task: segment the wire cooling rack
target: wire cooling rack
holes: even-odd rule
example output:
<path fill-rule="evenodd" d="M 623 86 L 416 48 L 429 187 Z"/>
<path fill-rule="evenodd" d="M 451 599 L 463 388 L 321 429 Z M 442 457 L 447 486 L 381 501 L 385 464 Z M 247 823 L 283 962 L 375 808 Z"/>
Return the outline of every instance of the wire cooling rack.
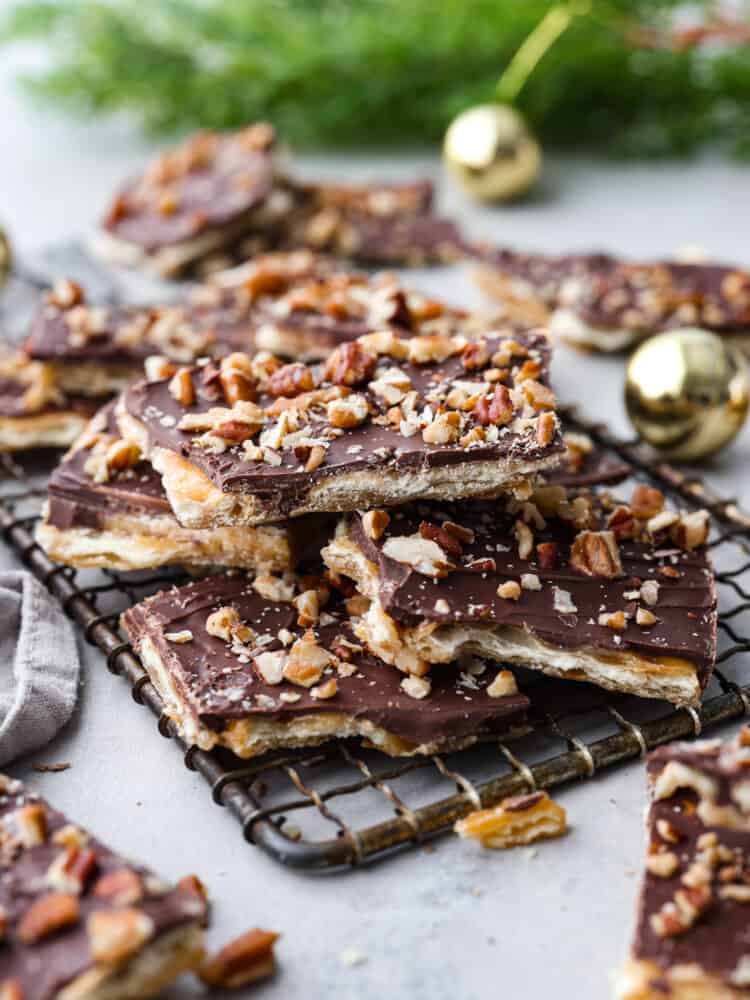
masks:
<path fill-rule="evenodd" d="M 214 802 L 229 809 L 239 822 L 244 836 L 281 863 L 300 869 L 319 870 L 344 867 L 388 856 L 400 847 L 417 844 L 450 829 L 456 818 L 528 789 L 547 788 L 592 775 L 667 741 L 696 735 L 712 725 L 750 713 L 750 582 L 750 516 L 700 482 L 665 464 L 655 464 L 641 445 L 621 441 L 570 411 L 565 418 L 570 428 L 585 432 L 601 447 L 629 463 L 635 480 L 652 483 L 682 506 L 708 508 L 712 516 L 711 547 L 719 594 L 719 650 L 716 672 L 699 708 L 675 710 L 666 703 L 610 694 L 581 683 L 556 681 L 523 671 L 519 686 L 533 701 L 531 732 L 509 744 L 495 740 L 461 752 L 416 759 L 391 759 L 352 742 L 335 742 L 310 750 L 282 752 L 244 763 L 223 749 L 207 752 L 183 745 L 141 663 L 117 627 L 119 613 L 136 601 L 182 579 L 178 573 L 128 574 L 76 570 L 51 563 L 34 541 L 33 532 L 46 491 L 46 477 L 54 461 L 0 459 L 0 531 L 19 557 L 58 598 L 67 614 L 80 626 L 87 641 L 102 650 L 107 667 L 130 685 L 133 698 L 157 716 L 159 732 L 183 747 L 185 765 L 204 776 Z M 629 497 L 631 483 L 615 489 Z"/>

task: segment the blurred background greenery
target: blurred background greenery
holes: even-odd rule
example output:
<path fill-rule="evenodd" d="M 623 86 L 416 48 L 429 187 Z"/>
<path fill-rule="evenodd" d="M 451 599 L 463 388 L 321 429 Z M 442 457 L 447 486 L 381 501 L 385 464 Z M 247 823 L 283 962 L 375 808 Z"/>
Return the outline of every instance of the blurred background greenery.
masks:
<path fill-rule="evenodd" d="M 469 105 L 492 99 L 495 83 L 516 50 L 553 4 L 537 0 L 108 0 L 10 0 L 0 21 L 0 44 L 7 46 L 30 42 L 45 53 L 44 68 L 24 75 L 22 83 L 36 97 L 82 113 L 134 113 L 150 132 L 162 134 L 199 127 L 230 128 L 258 118 L 271 120 L 285 139 L 299 146 L 423 146 L 438 142 L 451 119 Z M 708 144 L 733 156 L 750 157 L 750 2 L 678 4 L 672 0 L 594 0 L 588 13 L 577 18 L 541 61 L 518 97 L 518 106 L 547 147 L 590 148 L 611 155 L 653 156 L 690 153 Z"/>

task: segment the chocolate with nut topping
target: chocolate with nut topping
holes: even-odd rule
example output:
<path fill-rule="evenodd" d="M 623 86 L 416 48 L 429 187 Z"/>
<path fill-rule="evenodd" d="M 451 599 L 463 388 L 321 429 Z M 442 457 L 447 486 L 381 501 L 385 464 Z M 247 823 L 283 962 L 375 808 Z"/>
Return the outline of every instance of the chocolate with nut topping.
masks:
<path fill-rule="evenodd" d="M 402 332 L 449 326 L 457 328 L 466 322 L 464 311 L 449 309 L 417 293 L 403 290 L 400 310 L 389 312 L 385 289 L 396 284 L 393 276 L 373 280 L 362 274 L 344 271 L 333 259 L 307 251 L 266 254 L 245 265 L 215 274 L 205 284 L 194 286 L 184 300 L 168 305 L 106 307 L 88 303 L 83 288 L 63 278 L 47 295 L 32 322 L 24 349 L 31 358 L 65 365 L 80 361 L 140 367 L 148 356 L 158 354 L 178 363 L 189 363 L 202 356 L 220 357 L 234 350 L 270 349 L 290 357 L 320 359 L 341 343 L 389 325 Z"/>
<path fill-rule="evenodd" d="M 491 290 L 493 277 L 499 281 L 498 289 L 521 298 L 536 297 L 552 308 L 570 311 L 595 331 L 624 330 L 636 337 L 675 327 L 695 325 L 726 335 L 745 334 L 750 326 L 750 273 L 740 268 L 712 263 L 682 263 L 674 261 L 632 262 L 601 254 L 554 257 L 520 254 L 503 250 L 484 255 L 486 283 Z"/>
<path fill-rule="evenodd" d="M 603 510 L 584 495 L 563 502 L 557 515 L 545 506 L 541 499 L 557 487 L 540 488 L 536 504 L 474 502 L 455 505 L 416 503 L 392 512 L 383 533 L 373 531 L 359 512 L 347 516 L 347 536 L 377 569 L 379 601 L 384 611 L 401 625 L 414 629 L 422 623 L 509 626 L 557 648 L 596 650 L 614 656 L 630 651 L 650 659 L 678 657 L 694 664 L 700 686 L 705 687 L 713 667 L 716 645 L 716 614 L 713 576 L 705 549 L 693 538 L 691 551 L 683 551 L 674 541 L 680 523 L 657 530 L 655 538 L 648 537 L 644 521 L 634 521 L 631 509 L 625 506 Z M 415 538 L 436 544 L 446 566 L 428 575 L 432 567 L 419 563 L 400 541 Z M 695 526 L 705 540 L 703 521 Z M 606 544 L 615 546 L 614 563 Z M 336 557 L 328 564 L 340 570 Z"/>
<path fill-rule="evenodd" d="M 67 987 L 78 990 L 78 978 L 95 969 L 102 969 L 103 981 L 154 942 L 180 928 L 198 924 L 205 915 L 205 903 L 193 891 L 165 886 L 148 870 L 123 859 L 27 789 L 19 782 L 0 776 L 0 873 L 0 911 L 4 936 L 0 950 L 0 984 L 10 990 L 7 996 L 33 1000 L 51 1000 Z M 111 919 L 109 941 L 97 939 L 97 921 Z M 136 924 L 130 937 L 116 923 L 124 924 L 129 920 Z M 113 953 L 116 945 L 122 946 L 119 961 Z M 88 988 L 81 987 L 81 996 L 89 996 Z M 188 967 L 185 963 L 173 975 Z M 192 954 L 193 965 L 199 956 Z"/>
<path fill-rule="evenodd" d="M 228 410 L 209 370 L 193 369 L 189 403 L 177 402 L 174 384 L 165 381 L 132 386 L 121 399 L 121 412 L 138 421 L 150 455 L 157 450 L 177 454 L 201 471 L 223 494 L 242 493 L 254 496 L 266 519 L 303 512 L 309 491 L 338 477 L 368 472 L 403 473 L 401 500 L 409 498 L 409 473 L 423 473 L 446 466 L 468 468 L 482 461 L 490 483 L 456 482 L 454 496 L 500 489 L 517 472 L 524 476 L 553 463 L 562 446 L 554 411 L 555 399 L 547 384 L 549 346 L 543 334 L 533 333 L 511 337 L 492 332 L 482 341 L 467 343 L 464 338 L 429 335 L 403 340 L 386 331 L 363 337 L 338 349 L 323 366 L 280 365 L 271 360 L 247 358 L 243 363 L 254 386 L 255 403 L 240 402 Z M 356 509 L 368 501 L 361 491 L 347 500 Z M 131 433 L 127 421 L 119 420 L 124 435 Z"/>
<path fill-rule="evenodd" d="M 272 192 L 274 181 L 274 168 L 271 153 L 275 135 L 269 125 L 257 124 L 230 134 L 202 132 L 196 134 L 180 146 L 160 154 L 139 178 L 125 186 L 116 196 L 103 223 L 106 230 L 124 242 L 136 245 L 148 253 L 189 241 L 205 233 L 223 229 L 252 214 Z"/>
<path fill-rule="evenodd" d="M 622 976 L 623 988 L 618 995 L 625 998 L 678 995 L 692 981 L 695 996 L 745 997 L 750 986 L 750 962 L 748 944 L 750 907 L 750 735 L 746 727 L 731 741 L 710 740 L 694 743 L 672 743 L 653 752 L 647 762 L 652 801 L 648 817 L 648 853 L 630 962 Z"/>
<path fill-rule="evenodd" d="M 333 602 L 311 616 L 312 625 L 300 625 L 300 609 L 288 602 L 263 598 L 248 578 L 220 576 L 158 594 L 124 613 L 123 624 L 140 654 L 147 639 L 157 650 L 183 707 L 203 725 L 221 731 L 231 720 L 268 719 L 282 724 L 334 711 L 352 719 L 363 719 L 411 744 L 459 743 L 492 733 L 502 733 L 524 724 L 528 700 L 518 692 L 494 699 L 485 692 L 496 672 L 477 663 L 461 675 L 454 669 L 435 673 L 428 693 L 409 694 L 402 675 L 365 651 L 351 633 L 347 615 L 342 606 Z M 325 651 L 319 676 L 307 679 L 307 686 L 288 669 L 294 656 L 295 644 L 306 637 L 313 640 L 317 652 Z M 209 623 L 209 616 L 220 610 L 233 609 L 236 623 L 222 636 Z M 281 659 L 274 665 L 285 672 L 271 684 L 263 656 L 276 653 Z M 320 690 L 333 679 L 333 694 Z"/>

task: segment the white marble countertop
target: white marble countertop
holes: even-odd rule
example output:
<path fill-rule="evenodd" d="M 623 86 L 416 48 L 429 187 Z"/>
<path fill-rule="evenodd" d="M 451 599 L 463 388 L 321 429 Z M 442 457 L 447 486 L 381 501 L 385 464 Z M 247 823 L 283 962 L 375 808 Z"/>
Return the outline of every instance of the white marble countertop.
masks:
<path fill-rule="evenodd" d="M 84 677 L 79 708 L 71 725 L 35 760 L 72 762 L 63 774 L 35 774 L 27 761 L 10 768 L 108 841 L 171 877 L 198 870 L 215 898 L 213 941 L 218 943 L 254 924 L 280 930 L 280 975 L 258 993 L 270 1000 L 310 997 L 409 1000 L 472 1000 L 499 996 L 529 1000 L 601 1000 L 608 995 L 608 974 L 626 954 L 643 847 L 644 771 L 638 762 L 559 792 L 572 824 L 567 838 L 540 845 L 537 851 L 484 852 L 448 836 L 437 841 L 433 852 L 416 849 L 365 870 L 314 878 L 286 870 L 243 842 L 234 819 L 212 804 L 202 778 L 185 770 L 179 752 L 156 734 L 153 717 L 133 703 L 123 682 L 107 674 L 99 653 L 84 647 Z M 493 210 L 472 207 L 455 191 L 443 191 L 443 206 L 463 219 L 470 233 L 522 248 L 555 250 L 601 248 L 645 257 L 671 253 L 686 244 L 698 244 L 717 257 L 750 264 L 747 236 L 750 169 L 725 163 L 612 164 L 569 158 L 549 160 L 538 195 L 524 204 Z M 6 78 L 0 77 L 0 118 L 3 134 L 0 162 L 0 218 L 22 250 L 81 233 L 95 221 L 117 181 L 141 163 L 149 147 L 126 126 L 75 124 L 32 110 L 14 95 Z M 554 373 L 559 396 L 625 432 L 621 398 L 623 362 L 558 350 Z M 440 174 L 435 156 L 304 157 L 309 172 L 351 178 Z M 750 425 L 737 443 L 704 471 L 711 483 L 750 504 Z M 414 273 L 413 281 L 458 302 L 479 302 L 464 273 L 457 269 Z M 341 958 L 346 949 L 355 949 L 365 960 L 351 968 Z M 0 545 L 0 567 L 11 565 L 14 557 Z M 168 996 L 193 995 L 187 982 Z"/>

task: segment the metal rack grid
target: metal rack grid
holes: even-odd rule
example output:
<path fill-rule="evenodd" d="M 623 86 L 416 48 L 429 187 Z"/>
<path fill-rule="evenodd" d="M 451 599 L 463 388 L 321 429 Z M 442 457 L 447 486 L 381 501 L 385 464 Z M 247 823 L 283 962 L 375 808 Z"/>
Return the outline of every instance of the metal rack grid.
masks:
<path fill-rule="evenodd" d="M 652 483 L 682 506 L 707 507 L 712 515 L 711 546 L 719 592 L 719 650 L 717 670 L 700 708 L 675 710 L 664 703 L 613 695 L 584 685 L 524 674 L 521 685 L 534 704 L 531 732 L 509 746 L 496 740 L 459 753 L 396 761 L 349 742 L 334 742 L 319 748 L 275 754 L 244 763 L 224 750 L 205 751 L 183 745 L 137 656 L 118 630 L 118 615 L 137 599 L 182 579 L 178 573 L 130 574 L 78 571 L 51 563 L 33 540 L 33 529 L 46 489 L 46 470 L 4 457 L 0 464 L 0 531 L 19 557 L 40 578 L 82 630 L 87 641 L 102 650 L 108 669 L 130 683 L 133 698 L 157 716 L 159 733 L 183 746 L 185 766 L 200 773 L 209 785 L 214 802 L 229 809 L 241 825 L 243 836 L 280 862 L 299 869 L 319 870 L 344 867 L 387 856 L 399 847 L 418 844 L 450 828 L 457 817 L 528 789 L 549 788 L 594 774 L 667 741 L 696 735 L 706 728 L 750 713 L 750 685 L 745 682 L 750 655 L 750 516 L 700 482 L 665 464 L 655 464 L 642 446 L 620 440 L 568 410 L 566 422 L 630 464 L 635 479 Z"/>

